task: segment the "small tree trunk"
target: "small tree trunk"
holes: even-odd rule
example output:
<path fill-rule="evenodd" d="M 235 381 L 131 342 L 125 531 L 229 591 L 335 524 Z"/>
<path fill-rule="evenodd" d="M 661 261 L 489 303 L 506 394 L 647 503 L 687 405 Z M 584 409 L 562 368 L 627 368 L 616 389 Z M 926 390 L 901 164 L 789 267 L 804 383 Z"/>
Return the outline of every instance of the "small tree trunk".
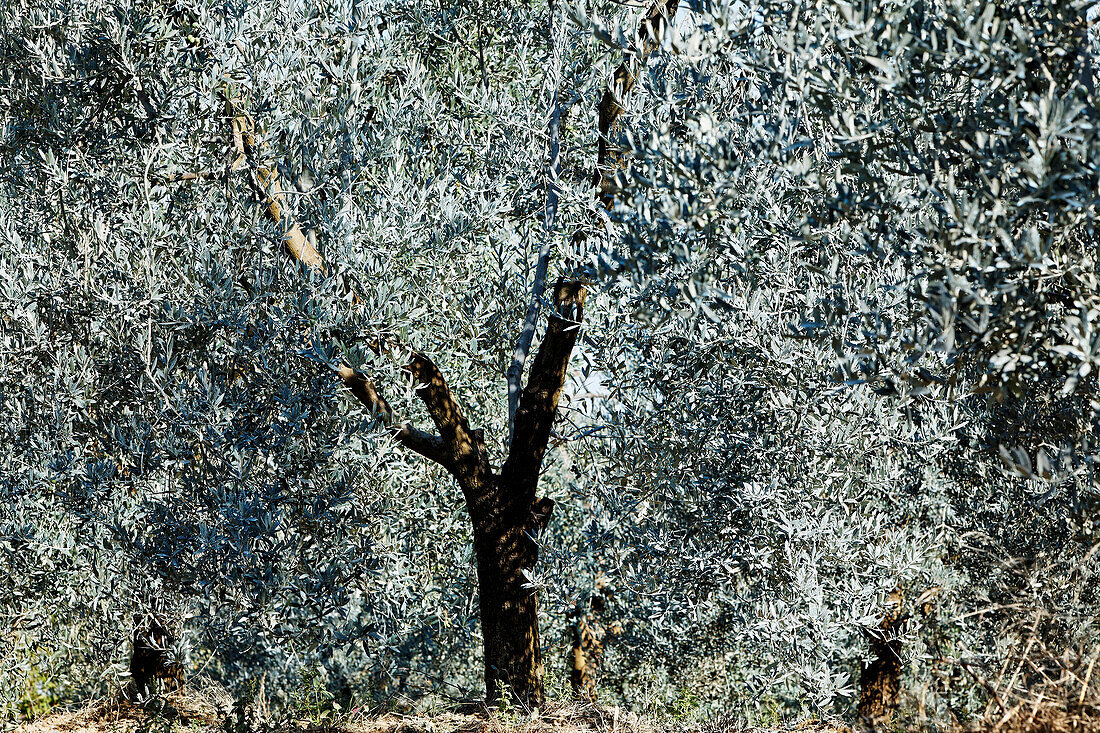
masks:
<path fill-rule="evenodd" d="M 604 616 L 611 594 L 605 579 L 601 576 L 596 580 L 594 593 L 584 602 L 578 602 L 573 610 L 569 614 L 572 620 L 572 647 L 567 658 L 571 686 L 574 697 L 579 700 L 592 701 L 596 700 L 595 677 L 603 655 L 604 641 L 607 635 L 615 635 L 621 631 L 621 626 L 617 623 L 606 625 Z"/>
<path fill-rule="evenodd" d="M 567 662 L 572 692 L 576 699 L 586 701 L 594 701 L 596 696 L 594 674 L 595 656 L 598 652 L 600 641 L 593 632 L 588 622 L 587 615 L 580 604 L 569 614 L 572 618 L 572 645 L 567 657 Z"/>
<path fill-rule="evenodd" d="M 878 630 L 868 634 L 873 660 L 862 667 L 858 711 L 861 723 L 873 730 L 882 730 L 890 726 L 899 707 L 902 645 L 898 635 L 904 618 L 901 612 L 902 596 L 900 589 L 891 593 L 887 601 L 888 611 Z"/>
<path fill-rule="evenodd" d="M 182 669 L 179 664 L 171 662 L 169 650 L 173 640 L 171 634 L 156 617 L 137 614 L 134 618 L 134 628 L 133 645 L 130 667 L 134 698 L 148 698 L 156 691 L 157 681 L 161 682 L 161 691 L 169 691 L 177 689 L 182 685 Z"/>

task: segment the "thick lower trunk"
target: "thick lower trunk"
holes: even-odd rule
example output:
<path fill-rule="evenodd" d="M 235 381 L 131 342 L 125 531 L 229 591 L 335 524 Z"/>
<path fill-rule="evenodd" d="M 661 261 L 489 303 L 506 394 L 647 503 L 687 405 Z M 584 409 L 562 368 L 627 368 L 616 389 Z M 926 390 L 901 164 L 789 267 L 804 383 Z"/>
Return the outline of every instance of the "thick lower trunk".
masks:
<path fill-rule="evenodd" d="M 523 578 L 502 578 L 491 572 L 479 572 L 480 607 L 484 642 L 484 659 L 487 700 L 494 702 L 505 696 L 528 709 L 541 709 L 544 705 L 543 672 L 539 642 L 537 612 L 537 596 L 532 589 L 522 589 Z"/>
<path fill-rule="evenodd" d="M 899 654 L 899 644 L 895 641 L 882 641 L 877 643 L 872 643 L 872 649 L 875 659 L 863 667 L 861 677 L 861 686 L 858 707 L 861 721 L 874 730 L 883 730 L 891 725 L 899 705 L 901 664 Z"/>
<path fill-rule="evenodd" d="M 527 586 L 529 582 L 523 571 L 533 569 L 537 561 L 537 546 L 533 538 L 538 530 L 538 515 L 533 514 L 530 503 L 509 506 L 505 498 L 511 494 L 494 482 L 490 505 L 494 508 L 485 513 L 474 511 L 474 540 L 478 571 L 480 609 L 484 644 L 484 663 L 487 700 L 492 704 L 504 696 L 527 709 L 543 708 L 544 702 L 543 667 L 539 642 L 536 589 Z"/>
<path fill-rule="evenodd" d="M 891 724 L 899 704 L 900 684 L 900 658 L 897 653 L 901 650 L 895 648 L 897 642 L 881 642 L 871 646 L 876 658 L 862 669 L 859 705 L 860 719 L 874 729 L 881 729 Z"/>

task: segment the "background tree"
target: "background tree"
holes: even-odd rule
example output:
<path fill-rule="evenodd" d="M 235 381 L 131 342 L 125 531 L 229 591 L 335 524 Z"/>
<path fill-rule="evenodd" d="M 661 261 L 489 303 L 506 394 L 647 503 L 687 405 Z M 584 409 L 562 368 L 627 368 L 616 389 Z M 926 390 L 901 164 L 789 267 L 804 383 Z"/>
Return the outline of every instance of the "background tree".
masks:
<path fill-rule="evenodd" d="M 649 474 L 683 465 L 679 486 L 708 486 L 682 498 L 639 490 L 635 501 L 659 527 L 667 512 L 695 511 L 691 529 L 657 550 L 697 538 L 702 557 L 683 566 L 679 588 L 698 587 L 703 598 L 680 594 L 665 607 L 686 617 L 709 600 L 717 616 L 738 629 L 761 614 L 762 597 L 775 597 L 783 622 L 759 631 L 767 639 L 784 629 L 840 622 L 822 637 L 847 641 L 814 646 L 816 688 L 851 695 L 829 681 L 859 648 L 857 628 L 875 634 L 896 585 L 910 586 L 906 669 L 917 681 L 941 670 L 916 664 L 916 601 L 934 590 L 944 607 L 993 609 L 966 630 L 951 622 L 957 658 L 995 675 L 995 628 L 1012 620 L 996 609 L 1020 602 L 1022 577 L 1048 588 L 1058 580 L 1003 572 L 1008 559 L 1031 566 L 1046 551 L 1090 558 L 1087 523 L 1094 497 L 1091 450 L 1097 426 L 1091 350 L 1074 345 L 1095 306 L 1095 96 L 1087 80 L 1095 39 L 1086 34 L 1087 3 L 913 3 L 899 5 L 820 3 L 795 11 L 785 3 L 707 8 L 678 24 L 673 53 L 637 89 L 629 138 L 633 164 L 618 184 L 629 193 L 603 264 L 632 284 L 620 292 L 652 328 L 623 330 L 636 340 L 611 358 L 631 359 L 626 381 L 649 372 L 645 381 L 624 394 L 634 405 L 621 420 L 620 439 L 637 443 L 621 475 L 634 477 L 639 456 L 666 456 Z M 915 560 L 915 566 L 874 569 L 878 610 L 860 607 L 841 587 L 814 590 L 824 568 L 820 544 L 799 556 L 808 527 L 824 528 L 829 545 L 851 532 L 856 519 L 856 547 L 873 548 L 890 533 L 900 544 L 877 557 Z M 740 525 L 756 477 L 766 478 L 780 508 Z M 726 563 L 764 549 L 767 538 L 785 538 L 766 559 L 791 563 L 731 573 Z M 1049 617 L 1090 616 L 1079 596 L 1048 607 Z M 799 517 L 800 500 L 817 481 L 839 505 L 813 501 Z M 1079 648 L 1080 641 L 1051 625 L 1051 649 Z M 804 617 L 789 612 L 792 599 L 827 599 Z M 777 671 L 807 657 L 796 645 Z M 952 713 L 961 709 L 957 689 L 944 694 Z M 724 504 L 726 524 L 707 522 Z M 614 544 L 637 548 L 619 529 Z M 758 654 L 759 638 L 741 654 Z M 778 491 L 790 475 L 790 494 Z"/>

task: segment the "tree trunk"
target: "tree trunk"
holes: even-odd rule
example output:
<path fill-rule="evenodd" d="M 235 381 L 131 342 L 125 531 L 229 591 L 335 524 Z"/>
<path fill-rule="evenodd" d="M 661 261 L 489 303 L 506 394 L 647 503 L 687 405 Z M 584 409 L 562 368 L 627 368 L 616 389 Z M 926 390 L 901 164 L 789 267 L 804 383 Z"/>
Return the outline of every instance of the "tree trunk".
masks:
<path fill-rule="evenodd" d="M 134 628 L 133 645 L 130 667 L 131 678 L 133 687 L 132 694 L 135 699 L 145 699 L 157 692 L 157 681 L 160 680 L 160 691 L 166 692 L 177 689 L 182 685 L 182 668 L 170 660 L 169 648 L 172 643 L 172 635 L 157 617 L 138 614 L 134 618 Z"/>
<path fill-rule="evenodd" d="M 539 642 L 536 589 L 529 587 L 523 571 L 533 569 L 537 561 L 537 546 L 533 538 L 539 528 L 529 502 L 525 504 L 513 500 L 518 497 L 498 480 L 491 482 L 489 499 L 490 513 L 474 516 L 474 543 L 478 574 L 480 611 L 484 644 L 484 665 L 487 700 L 496 701 L 506 690 L 514 702 L 528 709 L 542 708 L 544 703 L 543 667 Z"/>
<path fill-rule="evenodd" d="M 479 582 L 479 593 L 483 635 L 487 700 L 494 701 L 507 689 L 515 701 L 530 709 L 542 706 L 544 700 L 543 667 L 539 645 L 536 589 L 529 587 L 523 570 L 533 571 L 538 559 L 537 535 L 548 523 L 555 503 L 548 498 L 536 499 L 537 487 L 570 356 L 578 336 L 586 293 L 582 283 L 558 282 L 554 289 L 555 314 L 551 317 L 518 404 L 508 456 L 498 475 L 494 475 L 486 458 L 478 471 L 460 469 L 454 473 L 462 486 L 473 523 Z M 485 454 L 482 432 L 473 430 L 479 456 Z"/>
<path fill-rule="evenodd" d="M 899 707 L 902 645 L 898 635 L 905 618 L 901 612 L 902 596 L 899 588 L 889 595 L 887 602 L 887 613 L 878 629 L 868 635 L 873 660 L 862 667 L 861 673 L 858 712 L 861 722 L 872 730 L 882 730 L 890 726 Z"/>

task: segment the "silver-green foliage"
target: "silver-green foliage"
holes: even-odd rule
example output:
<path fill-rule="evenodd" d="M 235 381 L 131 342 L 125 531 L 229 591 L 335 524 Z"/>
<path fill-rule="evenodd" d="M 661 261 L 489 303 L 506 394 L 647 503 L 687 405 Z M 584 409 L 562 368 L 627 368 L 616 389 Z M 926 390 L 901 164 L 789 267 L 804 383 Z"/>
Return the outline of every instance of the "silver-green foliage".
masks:
<path fill-rule="evenodd" d="M 533 580 L 543 588 L 549 666 L 560 666 L 566 608 L 609 574 L 624 635 L 608 643 L 604 694 L 680 710 L 691 701 L 763 715 L 778 705 L 834 713 L 850 705 L 868 630 L 878 625 L 887 592 L 939 590 L 939 619 L 907 627 L 914 680 L 930 680 L 946 642 L 966 663 L 994 664 L 996 617 L 947 622 L 1013 589 L 992 559 L 1087 538 L 1096 394 L 1095 95 L 1080 82 L 1085 37 L 1068 22 L 1084 7 L 1017 2 L 763 3 L 685 7 L 628 102 L 633 160 L 618 210 L 603 216 L 592 194 L 597 101 L 637 19 L 617 3 L 556 7 L 551 36 L 546 5 L 413 2 L 112 3 L 19 1 L 4 5 L 0 54 L 0 336 L 0 590 L 0 702 L 10 711 L 36 694 L 71 699 L 106 687 L 122 674 L 133 612 L 151 608 L 181 623 L 180 656 L 233 687 L 261 677 L 272 697 L 292 689 L 299 670 L 323 666 L 333 692 L 367 696 L 477 688 L 479 648 L 467 519 L 450 478 L 396 446 L 341 389 L 330 368 L 342 357 L 374 375 L 400 416 L 427 422 L 395 360 L 374 356 L 365 341 L 384 332 L 432 356 L 474 423 L 503 449 L 506 370 L 526 302 L 544 195 L 550 86 L 561 84 L 563 176 L 554 273 L 580 269 L 597 278 L 542 489 L 559 503 Z M 322 277 L 292 265 L 241 173 L 221 179 L 231 159 L 224 95 L 241 98 L 282 171 L 295 217 L 314 234 L 329 266 Z M 1049 594 L 1052 604 L 1082 616 L 1095 600 Z M 169 179 L 211 170 L 214 182 Z M 948 690 L 947 706 L 971 693 Z"/>
<path fill-rule="evenodd" d="M 961 667 L 994 675 L 1015 635 L 998 633 L 1017 619 L 995 609 L 1039 607 L 1061 622 L 1045 626 L 1053 650 L 1094 638 L 1095 629 L 1064 631 L 1095 615 L 1095 564 L 1085 564 L 1071 595 L 1055 593 L 1065 579 L 1040 556 L 1091 557 L 1097 408 L 1095 319 L 1099 313 L 1095 223 L 1100 135 L 1090 65 L 1098 45 L 1085 29 L 1089 3 L 914 2 L 704 4 L 685 14 L 631 102 L 633 169 L 620 177 L 623 200 L 602 266 L 621 274 L 622 296 L 641 322 L 624 322 L 602 342 L 614 372 L 607 457 L 619 467 L 604 484 L 618 520 L 592 528 L 621 560 L 624 606 L 637 616 L 633 650 L 663 650 L 667 665 L 704 647 L 725 662 L 723 675 L 688 663 L 680 674 L 705 678 L 715 697 L 762 709 L 774 697 L 828 711 L 854 693 L 863 636 L 880 622 L 885 594 L 899 585 L 908 597 L 907 660 L 913 686 L 945 693 L 926 703 L 944 713 L 973 710 L 974 680 Z M 917 600 L 935 595 L 939 611 L 923 620 Z M 1008 560 L 1035 570 L 1017 576 Z"/>

